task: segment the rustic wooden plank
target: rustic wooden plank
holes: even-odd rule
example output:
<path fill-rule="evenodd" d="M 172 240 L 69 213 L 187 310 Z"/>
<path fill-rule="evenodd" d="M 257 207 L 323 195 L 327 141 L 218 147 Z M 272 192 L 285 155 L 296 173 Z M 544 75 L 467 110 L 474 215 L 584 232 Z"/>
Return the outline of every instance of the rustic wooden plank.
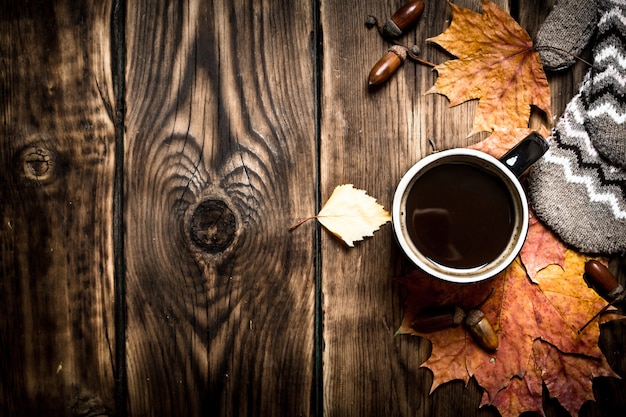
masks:
<path fill-rule="evenodd" d="M 377 198 L 389 210 L 394 189 L 402 174 L 416 161 L 433 151 L 429 138 L 439 150 L 464 144 L 471 127 L 474 103 L 449 109 L 447 100 L 441 96 L 424 94 L 434 83 L 435 75 L 430 67 L 417 65 L 407 61 L 388 83 L 378 89 L 368 89 L 367 78 L 371 67 L 387 50 L 389 44 L 364 26 L 365 17 L 371 13 L 383 22 L 403 3 L 394 1 L 349 1 L 345 2 L 323 2 L 321 18 L 324 36 L 323 102 L 321 142 L 322 195 L 325 200 L 335 186 L 342 183 L 353 183 Z M 393 336 L 402 318 L 402 291 L 392 280 L 407 270 L 408 265 L 402 262 L 392 236 L 390 225 L 386 225 L 375 236 L 348 250 L 329 234 L 322 234 L 322 279 L 324 326 L 324 411 L 326 416 L 389 415 L 450 415 L 450 407 L 457 409 L 477 408 L 480 398 L 479 390 L 450 385 L 429 397 L 432 374 L 419 366 L 429 356 L 430 344 L 424 339 Z M 422 58 L 436 63 L 448 58 L 439 48 L 426 45 L 425 40 L 442 32 L 451 13 L 446 2 L 428 1 L 418 26 L 402 40 L 407 46 L 418 44 Z"/>
<path fill-rule="evenodd" d="M 113 250 L 111 225 L 112 213 L 114 129 L 111 114 L 114 102 L 109 57 L 110 49 L 109 28 L 111 1 L 76 5 L 73 1 L 38 2 L 3 1 L 0 12 L 0 214 L 0 411 L 3 416 L 47 415 L 54 416 L 107 414 L 115 411 L 114 395 Z"/>
<path fill-rule="evenodd" d="M 291 233 L 287 230 L 294 221 L 315 213 L 316 184 L 313 17 L 309 1 L 188 1 L 166 5 L 149 1 L 128 4 L 127 54 L 126 253 L 127 264 L 129 412 L 133 415 L 310 415 L 314 407 L 314 322 L 315 316 L 314 225 Z"/>

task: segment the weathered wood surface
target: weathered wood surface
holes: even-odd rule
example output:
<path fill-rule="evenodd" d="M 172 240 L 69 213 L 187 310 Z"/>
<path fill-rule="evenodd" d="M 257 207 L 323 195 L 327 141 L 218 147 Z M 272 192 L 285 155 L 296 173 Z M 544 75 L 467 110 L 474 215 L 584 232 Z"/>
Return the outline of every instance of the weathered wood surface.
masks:
<path fill-rule="evenodd" d="M 0 11 L 0 171 L 0 265 L 0 415 L 60 415 L 457 416 L 498 415 L 494 408 L 478 409 L 481 393 L 476 383 L 451 382 L 429 394 L 433 375 L 420 365 L 430 354 L 430 343 L 424 339 L 392 336 L 402 320 L 403 291 L 391 279 L 410 268 L 394 243 L 389 225 L 351 250 L 312 221 L 289 233 L 289 225 L 316 212 L 337 184 L 350 183 L 367 190 L 389 209 L 395 185 L 409 166 L 436 148 L 466 146 L 482 137 L 469 137 L 475 102 L 449 109 L 445 97 L 424 94 L 437 77 L 430 68 L 407 62 L 389 83 L 378 89 L 367 89 L 367 73 L 389 46 L 363 24 L 368 13 L 386 19 L 402 2 L 395 1 L 192 0 L 176 2 L 95 2 L 78 6 L 69 1 L 38 2 L 3 1 Z M 450 56 L 424 41 L 444 31 L 451 13 L 446 1 L 428 0 L 420 24 L 402 41 L 421 46 L 423 58 L 438 64 Z M 610 416 L 625 410 L 626 383 L 605 377 L 594 382 L 595 402 L 584 405 L 581 416 Z M 498 1 L 533 35 L 555 1 Z M 560 115 L 586 69 L 582 64 L 567 72 L 550 75 L 553 114 Z M 626 375 L 624 322 L 603 328 L 600 344 L 616 372 Z M 567 415 L 552 401 L 546 401 L 547 416 Z M 457 4 L 480 11 L 480 0 L 458 0 Z M 625 266 L 617 260 L 612 265 L 623 282 Z"/>
<path fill-rule="evenodd" d="M 5 416 L 54 415 L 81 415 L 87 411 L 105 413 L 114 411 L 115 329 L 113 310 L 113 267 L 112 216 L 114 131 L 112 117 L 114 101 L 109 38 L 111 2 L 76 6 L 71 0 L 53 3 L 2 2 L 0 13 L 0 266 L 0 414 Z"/>
<path fill-rule="evenodd" d="M 295 217 L 315 212 L 316 167 L 314 62 L 310 52 L 314 21 L 310 4 L 301 2 L 250 2 L 225 0 L 208 2 L 193 1 L 157 7 L 151 0 L 128 7 L 127 28 L 126 211 L 128 330 L 128 374 L 130 415 L 148 415 L 156 411 L 168 415 L 309 415 L 313 412 L 315 290 L 313 229 L 289 234 L 288 227 Z"/>

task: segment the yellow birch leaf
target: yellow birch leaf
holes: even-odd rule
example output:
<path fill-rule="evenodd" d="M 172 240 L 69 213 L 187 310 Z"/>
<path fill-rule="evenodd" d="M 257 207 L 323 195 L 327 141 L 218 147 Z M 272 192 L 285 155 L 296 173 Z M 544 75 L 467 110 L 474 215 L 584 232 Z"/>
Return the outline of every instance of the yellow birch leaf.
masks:
<path fill-rule="evenodd" d="M 384 224 L 391 220 L 391 215 L 372 197 L 368 195 L 366 191 L 354 188 L 352 184 L 344 184 L 336 187 L 331 195 L 316 217 L 323 226 L 336 236 L 344 240 L 348 246 L 353 247 L 355 242 L 370 236 Z"/>

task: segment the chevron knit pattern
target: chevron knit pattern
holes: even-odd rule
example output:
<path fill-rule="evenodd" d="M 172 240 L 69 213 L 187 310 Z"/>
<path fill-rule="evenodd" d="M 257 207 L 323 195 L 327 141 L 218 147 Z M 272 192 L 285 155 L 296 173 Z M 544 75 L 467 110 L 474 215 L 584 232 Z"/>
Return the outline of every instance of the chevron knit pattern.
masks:
<path fill-rule="evenodd" d="M 582 100 L 587 111 L 585 121 L 585 126 L 595 147 L 600 154 L 612 163 L 626 168 L 626 12 L 626 0 L 598 0 L 599 19 L 595 43 L 593 47 L 593 66 L 591 70 L 591 79 L 590 88 L 583 92 Z"/>
<path fill-rule="evenodd" d="M 626 252 L 626 170 L 611 164 L 599 155 L 585 128 L 585 119 L 586 111 L 580 98 L 590 87 L 591 73 L 587 73 L 578 94 L 570 101 L 551 136 L 547 139 L 551 147 L 541 160 L 535 164 L 529 176 L 528 189 L 531 204 L 537 216 L 567 243 L 583 252 L 590 253 L 610 254 Z"/>

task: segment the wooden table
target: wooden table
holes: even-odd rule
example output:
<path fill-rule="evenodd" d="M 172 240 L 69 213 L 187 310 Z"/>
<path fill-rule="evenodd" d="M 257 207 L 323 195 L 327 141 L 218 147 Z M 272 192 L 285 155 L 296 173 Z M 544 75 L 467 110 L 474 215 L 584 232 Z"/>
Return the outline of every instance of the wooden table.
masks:
<path fill-rule="evenodd" d="M 475 102 L 449 109 L 446 97 L 424 94 L 437 77 L 430 68 L 409 62 L 382 88 L 367 89 L 367 73 L 389 45 L 363 24 L 368 13 L 385 20 L 402 3 L 397 1 L 316 0 L 104 1 L 90 2 L 5 0 L 0 11 L 0 213 L 0 415 L 7 416 L 149 416 L 471 416 L 498 415 L 494 408 L 478 409 L 481 391 L 474 380 L 467 386 L 456 380 L 429 393 L 433 375 L 420 365 L 429 357 L 431 344 L 425 339 L 393 335 L 402 320 L 404 291 L 391 279 L 410 269 L 394 242 L 390 224 L 351 250 L 313 221 L 290 233 L 290 224 L 316 213 L 337 184 L 350 183 L 369 192 L 389 210 L 395 185 L 408 167 L 433 150 L 468 145 L 485 137 L 469 135 Z M 419 25 L 402 40 L 421 47 L 423 58 L 439 64 L 451 56 L 424 40 L 440 33 L 449 25 L 450 7 L 445 1 L 428 0 Z M 593 384 L 597 402 L 584 409 L 584 416 L 614 415 L 626 409 L 625 381 L 602 379 Z M 552 5 L 553 0 L 497 1 L 533 36 Z M 571 70 L 550 76 L 553 114 L 560 115 L 586 69 L 581 63 Z M 601 333 L 610 363 L 623 377 L 626 366 L 624 322 Z M 547 399 L 545 409 L 549 416 L 564 415 L 564 411 Z M 479 0 L 459 0 L 454 3 L 479 11 Z M 625 280 L 617 259 L 611 266 Z"/>

